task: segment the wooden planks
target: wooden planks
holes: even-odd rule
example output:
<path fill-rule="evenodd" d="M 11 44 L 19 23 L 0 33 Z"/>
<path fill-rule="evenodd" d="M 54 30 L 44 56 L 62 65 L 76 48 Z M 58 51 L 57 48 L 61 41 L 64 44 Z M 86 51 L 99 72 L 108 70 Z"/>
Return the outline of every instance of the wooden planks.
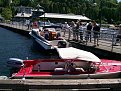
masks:
<path fill-rule="evenodd" d="M 117 89 L 121 89 L 121 79 L 71 79 L 65 80 L 67 79 L 24 79 L 26 80 L 18 79 L 9 79 L 5 80 L 0 80 L 0 89 L 13 89 L 14 91 L 18 90 L 16 91 L 21 91 L 21 90 L 25 91 L 29 91 L 29 89 L 114 89 L 112 90 L 119 88 Z"/>

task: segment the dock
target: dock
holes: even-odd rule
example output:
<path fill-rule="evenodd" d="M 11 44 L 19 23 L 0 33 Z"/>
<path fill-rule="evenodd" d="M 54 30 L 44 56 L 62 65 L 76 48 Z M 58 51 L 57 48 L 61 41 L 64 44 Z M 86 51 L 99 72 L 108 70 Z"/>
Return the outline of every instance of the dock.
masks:
<path fill-rule="evenodd" d="M 84 90 L 93 91 L 97 90 L 104 91 L 120 91 L 121 89 L 121 79 L 59 79 L 61 80 L 57 79 L 24 79 L 26 80 L 18 79 L 8 79 L 6 80 L 0 80 L 0 91 L 2 90 L 3 91 L 86 91 Z"/>
<path fill-rule="evenodd" d="M 19 24 L 20 25 L 6 23 L 0 23 L 0 27 L 10 30 L 14 32 L 16 32 L 23 35 L 28 36 L 29 36 L 29 32 L 32 30 L 28 30 L 27 27 Z"/>

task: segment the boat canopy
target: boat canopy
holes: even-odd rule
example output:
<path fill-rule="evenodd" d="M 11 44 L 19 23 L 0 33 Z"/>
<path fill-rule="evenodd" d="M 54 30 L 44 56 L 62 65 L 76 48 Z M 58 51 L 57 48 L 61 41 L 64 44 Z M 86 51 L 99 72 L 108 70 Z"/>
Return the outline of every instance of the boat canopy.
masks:
<path fill-rule="evenodd" d="M 101 60 L 96 56 L 90 52 L 89 52 L 82 50 L 72 47 L 67 47 L 69 48 L 56 48 L 58 53 L 59 53 L 59 56 L 63 59 L 77 59 L 85 61 L 97 62 L 101 62 Z"/>

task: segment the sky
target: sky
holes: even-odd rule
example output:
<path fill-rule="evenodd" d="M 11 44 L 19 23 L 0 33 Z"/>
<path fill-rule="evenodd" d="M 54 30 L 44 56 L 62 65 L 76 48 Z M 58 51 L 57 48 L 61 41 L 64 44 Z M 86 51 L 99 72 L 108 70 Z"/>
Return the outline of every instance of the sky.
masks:
<path fill-rule="evenodd" d="M 121 2 L 121 0 L 116 0 L 119 2 Z"/>

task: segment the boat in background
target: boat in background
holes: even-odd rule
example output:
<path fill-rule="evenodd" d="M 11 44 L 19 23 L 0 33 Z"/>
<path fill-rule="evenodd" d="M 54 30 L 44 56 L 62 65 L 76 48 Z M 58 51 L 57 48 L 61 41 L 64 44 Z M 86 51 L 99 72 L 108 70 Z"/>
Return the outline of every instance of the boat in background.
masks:
<path fill-rule="evenodd" d="M 98 78 L 102 78 L 106 79 L 111 78 L 115 78 L 120 77 L 121 73 L 121 63 L 120 61 L 104 59 L 100 59 L 96 56 L 90 52 L 85 51 L 77 49 L 72 47 L 67 47 L 69 48 L 56 48 L 59 54 L 60 58 L 61 59 L 43 59 L 27 60 L 23 60 L 23 62 L 20 60 L 22 62 L 19 67 L 20 67 L 20 70 L 17 72 L 12 74 L 12 78 L 18 78 L 22 79 L 22 78 L 26 79 L 33 78 L 45 78 L 62 79 L 71 79 L 71 78 L 75 79 L 79 78 L 84 79 L 91 78 L 93 79 Z M 11 59 L 10 61 L 12 61 Z M 8 63 L 10 63 L 9 61 Z"/>
<path fill-rule="evenodd" d="M 41 29 L 38 28 L 32 29 L 33 30 L 29 33 L 32 37 L 42 48 L 42 49 L 46 50 L 55 49 L 56 47 L 60 47 L 60 48 L 64 47 L 68 47 L 69 46 L 69 42 L 68 42 L 62 37 L 61 36 L 61 29 L 63 29 L 59 26 L 53 25 L 49 26 L 45 26 L 41 27 Z"/>

